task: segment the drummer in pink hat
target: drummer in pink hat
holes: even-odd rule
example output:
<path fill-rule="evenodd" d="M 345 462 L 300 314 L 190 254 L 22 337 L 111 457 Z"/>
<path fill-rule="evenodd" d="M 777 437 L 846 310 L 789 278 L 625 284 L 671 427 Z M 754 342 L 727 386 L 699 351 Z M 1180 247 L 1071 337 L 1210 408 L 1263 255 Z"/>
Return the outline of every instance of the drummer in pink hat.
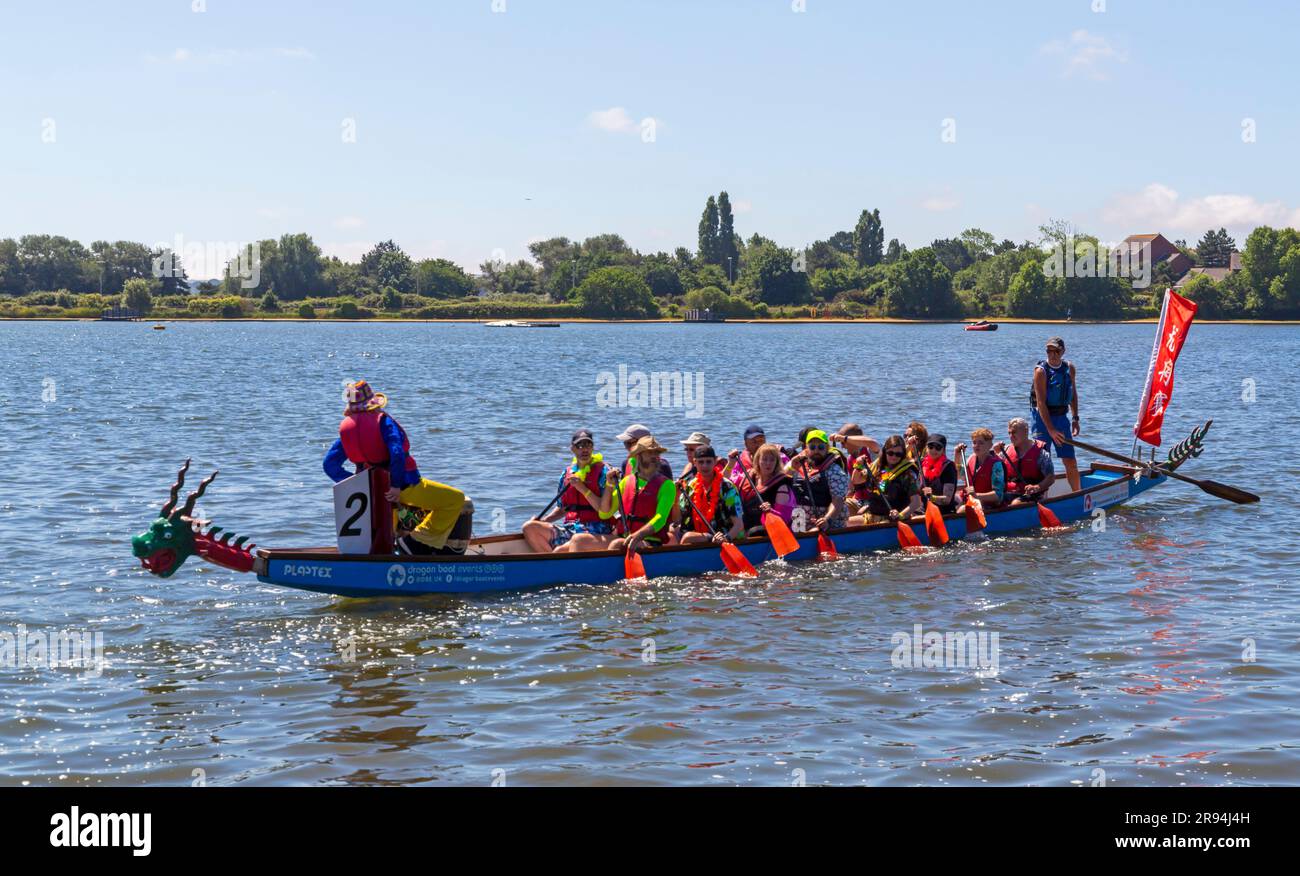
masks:
<path fill-rule="evenodd" d="M 409 439 L 400 424 L 383 410 L 388 401 L 386 394 L 374 392 L 365 380 L 348 384 L 345 391 L 345 416 L 339 427 L 339 436 L 325 456 L 323 468 L 336 483 L 352 475 L 344 468 L 344 462 L 352 462 L 358 472 L 376 466 L 387 469 L 391 486 L 386 495 L 388 501 L 414 507 L 427 512 L 410 534 L 397 540 L 398 553 L 415 554 L 448 553 L 448 537 L 467 504 L 464 493 L 452 487 L 422 478 L 415 461 L 409 452 Z"/>

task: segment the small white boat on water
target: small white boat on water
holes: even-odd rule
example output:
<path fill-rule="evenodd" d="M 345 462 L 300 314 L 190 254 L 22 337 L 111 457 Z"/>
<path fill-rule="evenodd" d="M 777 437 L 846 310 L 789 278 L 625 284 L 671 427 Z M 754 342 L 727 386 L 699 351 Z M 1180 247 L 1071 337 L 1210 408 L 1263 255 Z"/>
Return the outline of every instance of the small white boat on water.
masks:
<path fill-rule="evenodd" d="M 513 327 L 524 328 L 547 327 L 558 327 L 561 325 L 556 322 L 535 322 L 515 320 L 504 320 L 485 323 L 487 327 Z"/>

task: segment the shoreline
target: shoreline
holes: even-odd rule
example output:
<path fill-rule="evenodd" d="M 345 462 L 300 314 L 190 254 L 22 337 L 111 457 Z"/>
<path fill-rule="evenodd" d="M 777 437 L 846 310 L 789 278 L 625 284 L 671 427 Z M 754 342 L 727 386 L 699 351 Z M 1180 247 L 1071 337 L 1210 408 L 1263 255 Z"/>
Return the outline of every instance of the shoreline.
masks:
<path fill-rule="evenodd" d="M 173 316 L 148 317 L 132 320 L 105 320 L 95 317 L 77 317 L 55 316 L 21 317 L 0 316 L 0 322 L 69 322 L 88 323 L 111 322 L 133 322 L 138 324 L 185 323 L 233 323 L 386 324 L 413 323 L 485 325 L 499 320 L 492 318 L 368 318 L 362 319 L 279 317 L 252 317 L 226 318 L 206 316 L 185 317 Z M 972 323 L 972 319 L 946 319 L 926 320 L 877 317 L 865 318 L 810 318 L 733 319 L 722 322 L 691 323 L 681 319 L 600 319 L 562 317 L 558 318 L 538 318 L 539 322 L 570 324 L 600 324 L 763 325 L 804 325 L 817 324 L 840 325 L 866 324 L 881 325 L 964 325 Z M 1095 320 L 1076 319 L 1060 320 L 1002 317 L 995 317 L 988 320 L 997 323 L 1035 325 L 1109 325 L 1156 324 L 1159 317 L 1146 317 L 1135 319 Z M 1300 325 L 1300 320 L 1232 319 L 1198 319 L 1196 324 L 1248 325 L 1272 325 L 1289 326 Z"/>

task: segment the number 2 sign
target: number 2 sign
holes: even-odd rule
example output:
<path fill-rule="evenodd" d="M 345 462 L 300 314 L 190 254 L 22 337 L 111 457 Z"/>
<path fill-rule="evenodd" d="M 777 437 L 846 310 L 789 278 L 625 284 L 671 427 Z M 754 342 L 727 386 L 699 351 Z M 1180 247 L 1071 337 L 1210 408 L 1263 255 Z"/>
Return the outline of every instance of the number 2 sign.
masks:
<path fill-rule="evenodd" d="M 370 554 L 372 542 L 371 514 L 372 510 L 371 480 L 369 471 L 362 471 L 334 485 L 334 506 L 338 551 L 342 554 Z"/>

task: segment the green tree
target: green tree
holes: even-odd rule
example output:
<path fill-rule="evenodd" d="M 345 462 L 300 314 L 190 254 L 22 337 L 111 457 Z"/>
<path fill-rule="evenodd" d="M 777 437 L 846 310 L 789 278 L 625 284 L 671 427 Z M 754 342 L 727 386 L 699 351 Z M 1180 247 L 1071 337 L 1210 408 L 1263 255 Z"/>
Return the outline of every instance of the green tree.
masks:
<path fill-rule="evenodd" d="M 685 295 L 683 303 L 686 308 L 691 309 L 709 310 L 726 315 L 731 296 L 717 286 L 709 286 L 692 290 Z"/>
<path fill-rule="evenodd" d="M 316 315 L 315 310 L 310 304 L 304 302 L 299 305 L 297 312 L 299 318 L 304 319 L 314 319 Z"/>
<path fill-rule="evenodd" d="M 1196 247 L 1196 255 L 1200 265 L 1208 267 L 1226 267 L 1230 265 L 1231 254 L 1236 248 L 1235 242 L 1224 228 L 1220 228 L 1217 232 L 1212 229 L 1208 230 L 1198 243 Z"/>
<path fill-rule="evenodd" d="M 20 238 L 17 245 L 16 256 L 24 282 L 24 292 L 54 290 L 63 288 L 82 293 L 98 291 L 97 277 L 93 283 L 84 270 L 85 265 L 90 259 L 90 254 L 82 244 L 61 235 L 26 235 Z"/>
<path fill-rule="evenodd" d="M 955 273 L 967 267 L 975 262 L 965 243 L 959 238 L 937 239 L 932 242 L 931 247 L 938 259 L 951 273 Z"/>
<path fill-rule="evenodd" d="M 1199 274 L 1186 283 L 1179 291 L 1181 295 L 1194 301 L 1198 306 L 1197 316 L 1206 319 L 1222 318 L 1224 314 L 1223 299 L 1222 291 L 1212 278 L 1204 274 Z"/>
<path fill-rule="evenodd" d="M 864 208 L 855 227 L 853 237 L 855 258 L 859 266 L 871 266 L 877 264 L 883 259 L 884 245 L 884 232 L 878 208 L 869 212 Z"/>
<path fill-rule="evenodd" d="M 834 249 L 839 252 L 849 256 L 854 256 L 854 236 L 852 232 L 846 231 L 839 231 L 832 235 L 827 239 L 827 243 Z"/>
<path fill-rule="evenodd" d="M 993 235 L 978 228 L 971 228 L 962 232 L 959 238 L 973 262 L 977 262 L 992 256 L 997 248 L 997 241 Z"/>
<path fill-rule="evenodd" d="M 883 258 L 883 262 L 887 264 L 892 264 L 905 258 L 908 251 L 906 246 L 902 244 L 896 238 L 890 240 L 887 250 Z"/>
<path fill-rule="evenodd" d="M 721 259 L 721 246 L 719 234 L 719 224 L 720 220 L 717 203 L 711 194 L 708 199 L 698 227 L 698 249 L 700 261 L 710 264 L 719 264 Z"/>
<path fill-rule="evenodd" d="M 267 291 L 260 302 L 260 307 L 264 312 L 273 313 L 279 312 L 280 308 L 280 302 L 274 292 Z"/>
<path fill-rule="evenodd" d="M 734 276 L 739 267 L 740 254 L 737 237 L 734 227 L 734 219 L 728 192 L 724 191 L 719 194 L 717 204 L 719 216 L 718 237 L 718 244 L 719 248 L 717 264 L 727 270 L 730 276 Z"/>
<path fill-rule="evenodd" d="M 421 296 L 440 299 L 463 298 L 474 294 L 475 288 L 473 280 L 460 266 L 446 259 L 424 259 L 415 264 L 413 271 L 413 280 L 416 292 Z"/>
<path fill-rule="evenodd" d="M 940 262 L 932 248 L 923 248 L 913 252 L 901 261 L 889 266 L 884 283 L 884 306 L 887 314 L 895 317 L 940 318 L 956 315 L 960 312 L 960 305 L 952 290 L 952 274 Z"/>
<path fill-rule="evenodd" d="M 576 298 L 584 315 L 595 317 L 622 318 L 650 317 L 658 314 L 658 308 L 649 287 L 633 269 L 619 266 L 598 268 L 590 274 L 577 289 Z"/>
<path fill-rule="evenodd" d="M 1041 262 L 1035 259 L 1024 263 L 1013 278 L 1006 295 L 1006 310 L 1009 316 L 1035 318 L 1060 315 L 1056 312 L 1052 286 L 1059 279 L 1047 277 Z"/>
<path fill-rule="evenodd" d="M 25 292 L 23 273 L 18 257 L 18 246 L 17 241 L 11 238 L 0 240 L 0 294 L 18 296 Z"/>
<path fill-rule="evenodd" d="M 153 285 L 149 280 L 137 277 L 127 280 L 123 287 L 121 295 L 121 306 L 133 310 L 141 314 L 146 314 L 151 310 Z"/>
<path fill-rule="evenodd" d="M 284 300 L 297 300 L 322 293 L 324 286 L 321 251 L 309 234 L 284 234 L 272 248 L 271 284 L 278 297 Z"/>
<path fill-rule="evenodd" d="M 770 243 L 764 243 L 746 251 L 741 275 L 737 285 L 755 299 L 770 305 L 781 305 L 800 304 L 810 301 L 812 297 L 812 286 L 806 272 L 794 269 L 795 253 L 790 249 L 782 248 Z"/>
<path fill-rule="evenodd" d="M 409 256 L 390 239 L 377 244 L 363 256 L 360 265 L 362 274 L 372 279 L 377 287 L 392 286 L 400 292 L 410 292 L 413 288 L 412 268 L 413 264 Z"/>
<path fill-rule="evenodd" d="M 678 272 L 670 262 L 655 259 L 644 262 L 641 271 L 642 277 L 656 298 L 674 297 L 683 294 L 684 287 Z"/>

